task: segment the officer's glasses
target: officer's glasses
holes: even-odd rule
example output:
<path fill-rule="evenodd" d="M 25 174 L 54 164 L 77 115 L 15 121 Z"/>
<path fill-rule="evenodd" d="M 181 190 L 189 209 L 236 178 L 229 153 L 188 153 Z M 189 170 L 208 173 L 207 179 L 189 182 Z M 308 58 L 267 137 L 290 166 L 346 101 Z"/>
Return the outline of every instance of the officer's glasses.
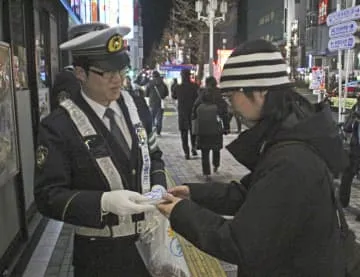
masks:
<path fill-rule="evenodd" d="M 89 68 L 89 71 L 94 73 L 98 75 L 103 77 L 105 79 L 110 80 L 114 78 L 115 76 L 120 75 L 121 78 L 125 77 L 128 71 L 128 69 L 117 70 L 111 71 L 102 71 L 99 69 Z"/>

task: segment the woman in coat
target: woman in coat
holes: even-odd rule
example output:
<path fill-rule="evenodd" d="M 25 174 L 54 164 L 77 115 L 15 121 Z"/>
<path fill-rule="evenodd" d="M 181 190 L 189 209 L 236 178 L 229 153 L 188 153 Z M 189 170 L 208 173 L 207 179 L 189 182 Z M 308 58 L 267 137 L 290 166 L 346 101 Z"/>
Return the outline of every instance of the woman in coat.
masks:
<path fill-rule="evenodd" d="M 345 265 L 341 233 L 335 204 L 333 199 L 332 174 L 337 174 L 343 170 L 348 162 L 345 154 L 328 106 L 314 106 L 294 90 L 287 75 L 287 66 L 278 48 L 266 40 L 256 40 L 245 43 L 233 52 L 225 64 L 222 74 L 220 86 L 223 91 L 228 93 L 234 109 L 246 119 L 254 123 L 252 127 L 240 134 L 238 138 L 227 147 L 235 158 L 252 172 L 239 182 L 200 184 L 185 184 L 170 190 L 171 194 L 165 197 L 166 201 L 158 206 L 159 210 L 168 217 L 174 230 L 203 251 L 222 260 L 238 265 L 238 277 L 345 277 Z M 226 219 L 221 215 L 233 215 L 233 220 Z"/>
<path fill-rule="evenodd" d="M 226 120 L 227 108 L 227 104 L 223 99 L 220 91 L 217 87 L 217 80 L 213 77 L 208 77 L 205 82 L 206 84 L 206 88 L 200 92 L 200 94 L 193 107 L 193 119 L 197 124 L 197 148 L 201 150 L 202 168 L 203 174 L 207 180 L 210 180 L 211 171 L 210 164 L 210 152 L 212 149 L 212 163 L 214 172 L 217 172 L 220 165 L 220 151 L 223 146 L 224 121 Z"/>

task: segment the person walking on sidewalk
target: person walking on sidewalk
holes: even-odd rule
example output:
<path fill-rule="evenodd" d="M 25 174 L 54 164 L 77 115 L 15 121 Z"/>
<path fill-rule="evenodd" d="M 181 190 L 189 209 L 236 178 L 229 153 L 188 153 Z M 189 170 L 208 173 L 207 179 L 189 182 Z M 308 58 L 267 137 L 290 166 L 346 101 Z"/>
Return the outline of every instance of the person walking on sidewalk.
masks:
<path fill-rule="evenodd" d="M 202 168 L 203 174 L 207 180 L 210 180 L 211 171 L 210 164 L 210 151 L 212 151 L 212 163 L 214 172 L 217 172 L 220 165 L 220 151 L 223 146 L 223 139 L 224 125 L 223 123 L 226 117 L 227 111 L 227 105 L 221 94 L 220 89 L 217 88 L 217 80 L 213 77 L 208 77 L 205 82 L 206 84 L 206 88 L 201 90 L 201 92 L 193 107 L 193 121 L 197 130 L 196 134 L 197 136 L 197 148 L 201 150 Z"/>
<path fill-rule="evenodd" d="M 75 231 L 73 254 L 74 277 L 112 277 L 117 276 L 130 277 L 151 277 L 135 245 L 139 237 L 147 228 L 147 220 L 151 218 L 153 206 L 139 203 L 148 199 L 141 194 L 149 191 L 153 185 L 166 186 L 162 153 L 156 142 L 156 135 L 152 131 L 152 123 L 150 113 L 144 101 L 140 103 L 126 91 L 122 90 L 123 82 L 130 62 L 123 38 L 130 32 L 130 28 L 117 26 L 99 31 L 94 31 L 66 42 L 59 47 L 62 51 L 71 51 L 74 62 L 75 75 L 81 83 L 81 91 L 75 98 L 62 101 L 59 107 L 41 122 L 39 130 L 38 145 L 36 152 L 36 162 L 34 195 L 38 210 L 45 216 L 74 225 Z"/>
<path fill-rule="evenodd" d="M 344 125 L 344 132 L 351 133 L 350 148 L 349 154 L 350 162 L 349 166 L 345 169 L 342 175 L 341 182 L 339 190 L 339 197 L 343 207 L 348 207 L 350 200 L 352 183 L 354 178 L 359 171 L 360 167 L 360 130 L 359 126 L 360 118 L 360 97 L 358 97 L 357 102 L 352 108 L 349 117 L 346 121 Z"/>
<path fill-rule="evenodd" d="M 177 100 L 178 108 L 178 123 L 179 129 L 181 133 L 181 137 L 183 150 L 185 154 L 185 157 L 188 161 L 190 158 L 190 151 L 188 141 L 188 137 L 190 133 L 192 152 L 191 150 L 193 156 L 197 156 L 196 145 L 196 135 L 192 134 L 192 128 L 191 124 L 192 110 L 194 104 L 198 96 L 198 91 L 199 87 L 195 83 L 191 82 L 190 78 L 191 74 L 189 69 L 183 69 L 181 72 L 181 76 L 182 82 L 174 88 L 172 95 L 173 99 Z"/>
<path fill-rule="evenodd" d="M 335 197 L 332 176 L 341 173 L 348 162 L 328 105 L 313 105 L 295 90 L 287 75 L 287 66 L 279 49 L 267 40 L 252 40 L 235 49 L 226 62 L 221 77 L 220 88 L 230 97 L 234 109 L 247 120 L 254 122 L 254 126 L 245 131 L 227 147 L 237 161 L 246 166 L 251 172 L 239 182 L 196 184 L 188 183 L 169 190 L 170 194 L 164 197 L 164 202 L 158 205 L 159 210 L 169 218 L 173 230 L 203 251 L 217 258 L 238 266 L 238 276 L 247 277 L 278 277 L 282 276 L 323 277 L 345 277 L 346 267 L 343 243 L 345 225 L 340 224 L 338 215 L 341 211 Z M 225 219 L 222 215 L 232 215 L 233 219 Z"/>
<path fill-rule="evenodd" d="M 164 107 L 164 100 L 169 94 L 168 88 L 161 77 L 158 71 L 153 71 L 152 75 L 153 79 L 149 84 L 146 89 L 146 95 L 149 99 L 149 105 L 152 116 L 154 126 L 156 127 L 157 134 L 159 135 L 161 134 L 163 117 Z"/>

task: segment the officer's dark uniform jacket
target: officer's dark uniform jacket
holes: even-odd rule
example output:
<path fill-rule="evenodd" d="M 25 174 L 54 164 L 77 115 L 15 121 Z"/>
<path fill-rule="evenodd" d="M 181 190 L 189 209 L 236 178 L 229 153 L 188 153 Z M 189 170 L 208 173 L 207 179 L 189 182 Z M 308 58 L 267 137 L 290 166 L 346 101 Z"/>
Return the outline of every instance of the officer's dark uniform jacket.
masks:
<path fill-rule="evenodd" d="M 69 98 L 73 99 L 76 95 L 80 93 L 81 90 L 81 86 L 74 73 L 74 68 L 71 66 L 67 66 L 55 76 L 54 83 L 51 90 L 51 107 L 53 111 L 59 104 L 63 98 Z"/>
<path fill-rule="evenodd" d="M 80 94 L 74 100 L 75 104 L 85 113 L 99 135 L 87 138 L 85 143 L 65 108 L 60 107 L 43 120 L 40 126 L 37 156 L 36 181 L 34 192 L 37 205 L 41 213 L 51 218 L 75 225 L 103 229 L 109 231 L 108 237 L 100 237 L 76 235 L 74 245 L 74 266 L 84 266 L 91 265 L 100 268 L 131 266 L 140 259 L 134 243 L 139 235 L 133 235 L 125 237 L 112 238 L 112 226 L 119 225 L 119 217 L 113 214 L 102 214 L 101 207 L 101 199 L 103 192 L 111 190 L 109 185 L 96 163 L 95 158 L 110 156 L 121 177 L 124 189 L 141 192 L 141 179 L 142 157 L 137 136 L 132 125 L 128 110 L 123 99 L 118 100 L 132 136 L 131 159 L 127 159 L 123 151 L 102 122 Z M 151 185 L 159 184 L 165 186 L 164 164 L 162 160 L 162 153 L 158 147 L 149 146 L 151 162 Z M 133 97 L 139 116 L 148 135 L 148 140 L 153 142 L 151 116 L 144 100 L 139 97 Z M 137 222 L 144 218 L 144 214 L 132 215 L 132 221 Z"/>

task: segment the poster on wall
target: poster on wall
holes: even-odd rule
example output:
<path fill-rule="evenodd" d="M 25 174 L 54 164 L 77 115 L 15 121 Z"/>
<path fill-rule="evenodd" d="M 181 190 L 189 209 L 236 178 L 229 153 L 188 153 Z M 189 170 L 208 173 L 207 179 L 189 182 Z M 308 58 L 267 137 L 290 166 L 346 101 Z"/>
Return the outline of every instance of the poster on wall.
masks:
<path fill-rule="evenodd" d="M 18 172 L 17 137 L 15 119 L 15 115 L 14 92 L 12 70 L 10 49 L 8 44 L 0 42 L 0 186 L 4 185 Z"/>

